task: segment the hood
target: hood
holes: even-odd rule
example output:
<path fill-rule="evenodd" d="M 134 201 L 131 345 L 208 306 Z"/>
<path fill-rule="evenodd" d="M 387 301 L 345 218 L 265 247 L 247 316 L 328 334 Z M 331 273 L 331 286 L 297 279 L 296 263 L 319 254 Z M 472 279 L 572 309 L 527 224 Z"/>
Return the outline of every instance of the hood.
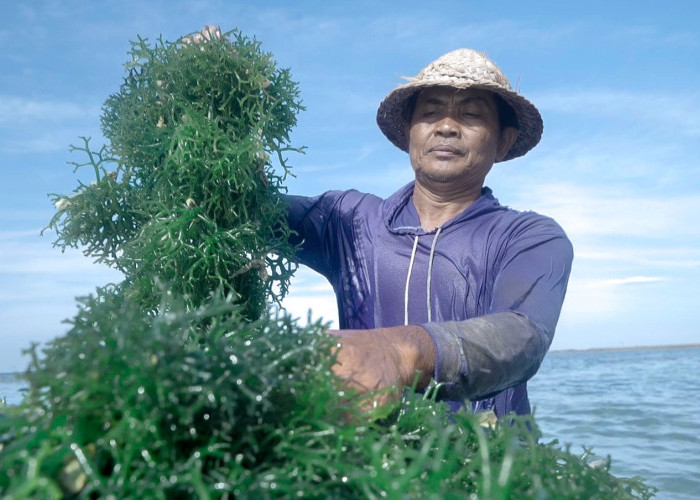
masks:
<path fill-rule="evenodd" d="M 388 231 L 394 234 L 413 236 L 413 244 L 406 278 L 404 294 L 404 324 L 409 325 L 409 298 L 411 291 L 411 281 L 420 237 L 424 235 L 434 233 L 430 243 L 430 247 L 427 270 L 419 274 L 426 277 L 427 314 L 428 322 L 432 321 L 432 271 L 437 244 L 442 232 L 449 232 L 451 228 L 484 214 L 504 209 L 493 195 L 490 189 L 486 187 L 482 188 L 481 196 L 471 205 L 462 212 L 439 227 L 429 232 L 422 228 L 416 208 L 412 200 L 415 183 L 415 180 L 402 188 L 393 195 L 384 201 L 382 215 Z"/>
<path fill-rule="evenodd" d="M 415 182 L 413 180 L 384 201 L 382 214 L 385 225 L 390 232 L 397 234 L 422 235 L 430 233 L 421 227 L 417 211 L 412 199 Z M 475 202 L 462 212 L 442 225 L 440 229 L 444 231 L 454 225 L 490 212 L 505 209 L 493 195 L 490 188 L 484 187 L 479 198 Z"/>

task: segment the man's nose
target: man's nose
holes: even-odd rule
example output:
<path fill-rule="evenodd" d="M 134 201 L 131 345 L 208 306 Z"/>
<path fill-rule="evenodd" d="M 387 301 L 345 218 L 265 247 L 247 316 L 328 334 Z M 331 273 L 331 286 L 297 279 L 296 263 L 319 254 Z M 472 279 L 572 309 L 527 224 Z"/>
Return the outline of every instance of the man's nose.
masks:
<path fill-rule="evenodd" d="M 459 135 L 459 128 L 457 123 L 452 116 L 446 114 L 437 124 L 436 129 L 436 133 L 441 136 L 446 137 L 453 137 Z"/>

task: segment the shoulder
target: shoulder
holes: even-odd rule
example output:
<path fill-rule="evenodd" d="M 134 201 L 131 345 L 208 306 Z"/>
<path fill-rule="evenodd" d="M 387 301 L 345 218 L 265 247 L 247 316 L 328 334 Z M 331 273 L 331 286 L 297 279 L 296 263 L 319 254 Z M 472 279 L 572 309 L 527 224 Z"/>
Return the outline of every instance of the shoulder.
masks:
<path fill-rule="evenodd" d="M 315 213 L 321 216 L 330 218 L 335 217 L 345 218 L 354 216 L 358 213 L 366 214 L 380 207 L 383 200 L 375 195 L 360 192 L 356 190 L 331 190 L 316 196 L 288 195 L 284 195 L 284 199 L 291 213 Z"/>
<path fill-rule="evenodd" d="M 480 218 L 482 227 L 487 236 L 489 247 L 500 255 L 504 255 L 526 251 L 552 253 L 560 256 L 567 261 L 573 258 L 573 247 L 564 229 L 551 217 L 532 211 L 521 211 L 499 204 L 494 197 L 491 209 L 482 213 Z"/>
<path fill-rule="evenodd" d="M 340 191 L 334 191 L 339 208 L 344 211 L 347 211 L 359 209 L 367 209 L 380 206 L 383 201 L 383 199 L 375 195 L 351 189 L 352 190 Z"/>
<path fill-rule="evenodd" d="M 503 211 L 499 211 L 502 221 L 510 234 L 539 234 L 564 237 L 568 239 L 564 230 L 553 218 L 533 211 L 519 211 L 505 206 Z"/>
<path fill-rule="evenodd" d="M 497 199 L 490 188 L 485 186 L 482 197 L 478 200 L 479 206 L 475 211 L 483 222 L 492 227 L 490 231 L 500 235 L 543 234 L 555 235 L 566 238 L 565 230 L 552 218 L 530 210 L 518 210 L 502 204 Z"/>
<path fill-rule="evenodd" d="M 501 236 L 501 245 L 505 255 L 517 255 L 521 254 L 536 255 L 541 254 L 569 266 L 573 258 L 573 246 L 565 231 L 553 218 L 531 211 L 519 211 L 508 208 L 503 214 L 504 231 Z"/>
<path fill-rule="evenodd" d="M 353 217 L 358 215 L 363 216 L 379 209 L 383 201 L 382 199 L 375 195 L 366 193 L 352 189 L 350 190 L 339 190 L 329 191 L 321 195 L 323 200 L 323 205 L 331 212 L 335 215 L 343 217 Z"/>

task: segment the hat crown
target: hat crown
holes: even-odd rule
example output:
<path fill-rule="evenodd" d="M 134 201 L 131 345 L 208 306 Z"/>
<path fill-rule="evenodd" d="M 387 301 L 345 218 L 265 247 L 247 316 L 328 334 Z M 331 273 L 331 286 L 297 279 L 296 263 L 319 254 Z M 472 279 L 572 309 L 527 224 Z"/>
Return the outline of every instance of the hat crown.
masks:
<path fill-rule="evenodd" d="M 410 83 L 451 83 L 459 86 L 468 85 L 498 86 L 511 91 L 510 83 L 498 66 L 480 52 L 470 49 L 458 49 L 442 56 L 431 63 L 419 72 L 417 76 L 409 79 Z"/>
<path fill-rule="evenodd" d="M 523 155 L 533 148 L 540 140 L 543 130 L 542 118 L 536 106 L 511 88 L 509 81 L 497 65 L 482 53 L 471 49 L 461 48 L 445 54 L 421 70 L 415 77 L 407 78 L 408 82 L 399 86 L 389 93 L 381 103 L 377 112 L 377 123 L 382 131 L 391 142 L 403 151 L 409 152 L 408 124 L 410 120 L 409 102 L 424 88 L 443 86 L 459 89 L 477 88 L 489 91 L 499 96 L 513 109 L 517 122 L 518 134 L 515 142 L 501 161 L 509 160 Z"/>

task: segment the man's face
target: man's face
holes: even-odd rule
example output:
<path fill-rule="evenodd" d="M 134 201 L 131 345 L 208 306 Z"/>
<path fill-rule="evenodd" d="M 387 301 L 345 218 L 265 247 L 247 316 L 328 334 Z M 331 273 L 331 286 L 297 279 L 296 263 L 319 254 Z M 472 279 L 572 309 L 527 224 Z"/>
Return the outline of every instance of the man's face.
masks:
<path fill-rule="evenodd" d="M 502 135 L 499 125 L 497 104 L 493 95 L 487 91 L 476 89 L 465 89 L 459 90 L 447 87 L 427 88 L 418 96 L 409 129 L 409 152 L 412 165 L 418 182 L 424 185 L 429 184 L 436 186 L 449 183 L 451 188 L 481 188 L 485 178 L 495 161 L 504 157 L 518 132 L 508 127 Z"/>

